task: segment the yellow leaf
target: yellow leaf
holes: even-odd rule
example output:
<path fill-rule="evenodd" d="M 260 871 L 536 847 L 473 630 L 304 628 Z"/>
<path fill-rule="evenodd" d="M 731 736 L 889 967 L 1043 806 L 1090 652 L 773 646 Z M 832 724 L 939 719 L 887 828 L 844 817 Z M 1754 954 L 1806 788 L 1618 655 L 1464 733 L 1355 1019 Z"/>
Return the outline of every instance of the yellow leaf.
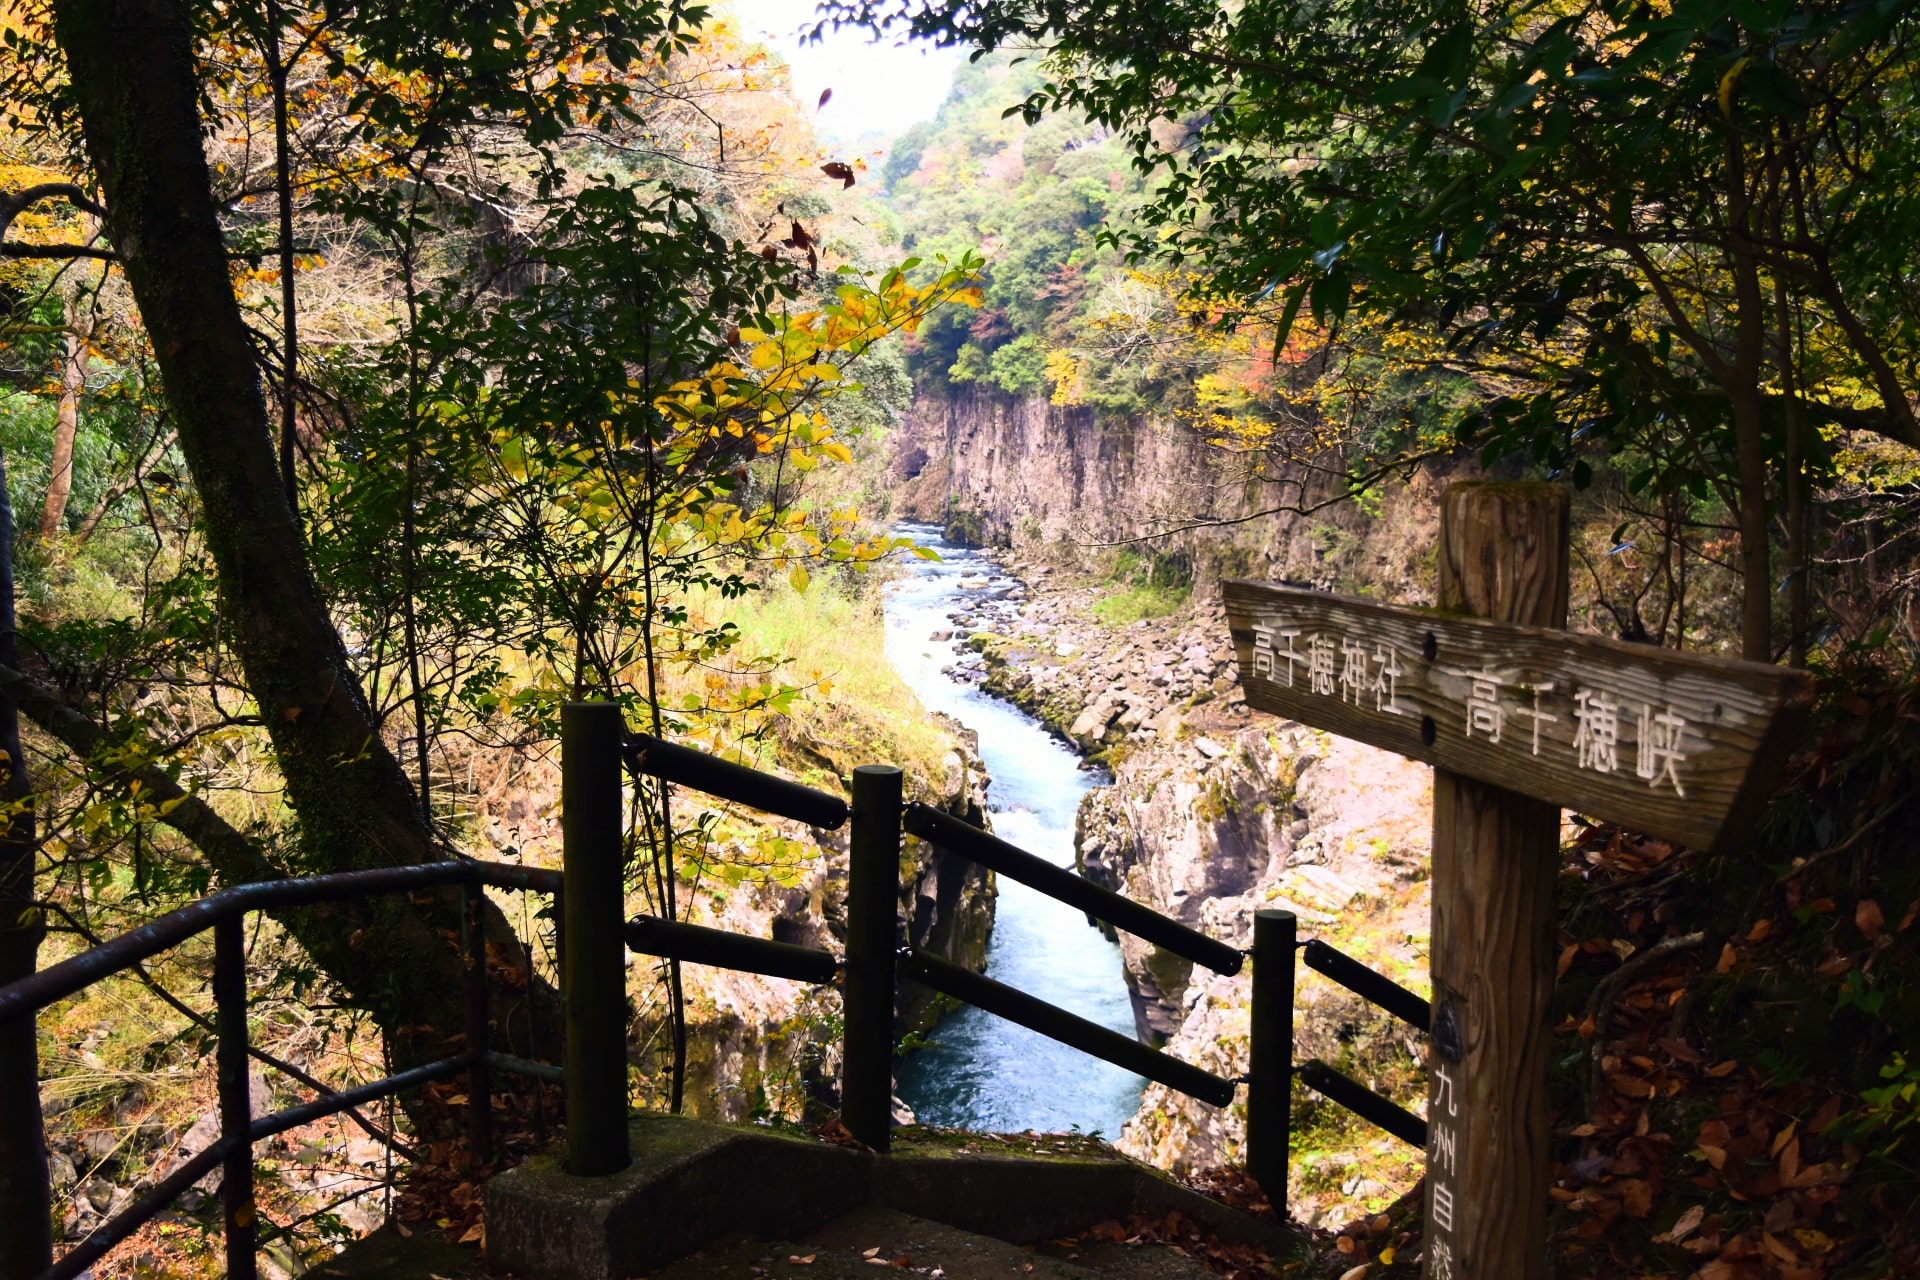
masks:
<path fill-rule="evenodd" d="M 1719 83 L 1718 92 L 1718 101 L 1720 110 L 1724 118 L 1731 120 L 1733 116 L 1733 97 L 1740 76 L 1753 59 L 1752 54 L 1741 58 L 1724 74 Z"/>
<path fill-rule="evenodd" d="M 810 576 L 804 564 L 795 564 L 789 574 L 789 582 L 797 592 L 804 593 L 808 588 L 810 581 Z"/>

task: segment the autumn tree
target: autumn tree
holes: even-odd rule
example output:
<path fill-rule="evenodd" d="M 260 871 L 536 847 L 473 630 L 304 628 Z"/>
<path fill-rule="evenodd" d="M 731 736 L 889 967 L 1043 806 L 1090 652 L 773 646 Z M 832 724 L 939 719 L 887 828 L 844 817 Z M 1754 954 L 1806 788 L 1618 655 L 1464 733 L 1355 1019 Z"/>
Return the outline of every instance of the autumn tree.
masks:
<path fill-rule="evenodd" d="M 1464 424 L 1462 437 L 1584 482 L 1592 448 L 1631 449 L 1656 439 L 1640 487 L 1719 490 L 1739 522 L 1745 656 L 1773 657 L 1771 517 L 1785 515 L 1789 581 L 1801 581 L 1806 560 L 1806 490 L 1820 475 L 1826 434 L 1858 428 L 1916 447 L 1914 293 L 1904 283 L 1915 231 L 1911 120 L 1915 30 L 1909 6 L 1844 3 L 1588 3 L 1555 6 L 1427 0 L 1393 3 L 1162 4 L 1147 23 L 1099 2 L 861 0 L 826 6 L 838 21 L 901 26 L 936 39 L 1044 52 L 1049 82 L 1019 104 L 1029 119 L 1068 107 L 1129 135 L 1136 165 L 1158 184 L 1130 245 L 1135 254 L 1198 269 L 1202 295 L 1235 316 L 1267 315 L 1284 335 L 1304 309 L 1328 325 L 1368 315 L 1444 336 L 1443 362 L 1490 387 L 1487 404 Z M 1790 627 L 1804 641 L 1804 604 Z"/>
<path fill-rule="evenodd" d="M 791 157 L 765 136 L 716 136 L 711 166 L 678 144 L 690 128 L 724 126 L 728 112 L 712 98 L 741 67 L 694 61 L 705 10 L 675 5 L 319 8 L 186 5 L 171 0 L 66 1 L 28 10 L 7 37 L 12 123 L 73 149 L 71 180 L 8 192 L 9 212 L 63 204 L 98 220 L 99 240 L 59 236 L 13 255 L 108 263 L 135 303 L 187 474 L 172 479 L 186 568 L 142 620 L 162 628 L 152 651 L 119 653 L 91 693 L 112 712 L 104 728 L 23 659 L 0 665 L 0 692 L 126 797 L 127 822 L 168 826 L 196 845 L 215 882 L 430 861 L 462 852 L 433 810 L 427 735 L 453 712 L 548 725 L 566 696 L 618 696 L 663 728 L 652 681 L 659 661 L 704 650 L 684 629 L 677 588 L 711 579 L 747 590 L 728 548 L 804 578 L 806 561 L 869 559 L 885 550 L 836 516 L 796 511 L 792 474 L 846 456 L 819 405 L 849 383 L 847 362 L 963 290 L 964 264 L 920 282 L 823 269 L 818 238 L 794 218 L 771 224 L 748 178 Z M 398 1064 L 434 1055 L 460 1020 L 452 896 L 286 912 L 281 922 L 324 972 L 385 1031 Z M 179 785 L 159 721 L 117 693 L 125 674 L 234 689 L 246 702 L 226 723 L 269 741 L 295 823 L 271 843 L 235 828 Z M 323 223 L 397 277 L 356 355 L 314 354 L 315 312 L 298 314 L 289 281 L 319 255 L 293 239 Z M 565 679 L 504 685 L 496 647 L 537 655 Z M 514 1039 L 553 1043 L 552 993 L 536 991 L 535 1016 L 511 1027 Z M 580 157 L 645 156 L 619 174 L 582 172 Z M 13 1082 L 33 1081 L 30 1041 L 0 1067 Z M 210 596 L 192 576 L 202 546 L 218 585 Z M 233 83 L 234 67 L 264 75 L 264 94 Z M 663 809 L 666 880 L 671 885 L 671 815 Z M 490 910 L 488 936 L 509 942 L 507 923 Z M 528 372 L 527 395 L 512 394 L 508 368 Z M 110 642 L 137 645 L 139 628 L 120 627 Z M 413 777 L 393 746 L 410 739 Z"/>

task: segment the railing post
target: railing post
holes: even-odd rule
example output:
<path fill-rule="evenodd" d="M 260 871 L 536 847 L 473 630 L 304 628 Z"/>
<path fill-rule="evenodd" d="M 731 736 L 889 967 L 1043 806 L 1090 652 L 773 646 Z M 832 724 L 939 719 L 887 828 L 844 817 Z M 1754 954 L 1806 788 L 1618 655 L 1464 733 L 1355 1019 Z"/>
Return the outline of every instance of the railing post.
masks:
<path fill-rule="evenodd" d="M 471 1165 L 477 1168 L 491 1159 L 492 1145 L 490 1070 L 485 1057 L 489 1049 L 489 1026 L 488 989 L 483 914 L 484 892 L 478 884 L 466 884 L 461 887 L 465 949 L 463 980 L 465 1040 L 471 1060 L 467 1070 L 468 1136 Z"/>
<path fill-rule="evenodd" d="M 1264 908 L 1255 912 L 1251 1005 L 1246 1167 L 1263 1189 L 1277 1217 L 1287 1218 L 1293 1040 L 1294 993 L 1297 922 L 1294 912 Z"/>
<path fill-rule="evenodd" d="M 896 929 L 903 784 L 903 772 L 894 766 L 866 765 L 853 770 L 847 911 L 846 970 L 844 975 L 841 1122 L 855 1138 L 877 1152 L 888 1150 L 892 1117 Z"/>
<path fill-rule="evenodd" d="M 575 1175 L 596 1176 L 615 1173 L 630 1164 L 627 1103 L 627 1001 L 625 980 L 622 785 L 623 717 L 619 706 L 609 703 L 568 703 L 562 707 L 562 794 L 565 951 L 562 964 L 566 1038 L 567 1170 Z"/>
<path fill-rule="evenodd" d="M 251 1124 L 244 913 L 237 910 L 216 921 L 214 979 L 217 1086 L 223 1140 L 233 1143 L 224 1160 L 221 1192 L 227 1277 L 231 1280 L 253 1280 L 256 1275 L 256 1216 L 250 1130 Z"/>

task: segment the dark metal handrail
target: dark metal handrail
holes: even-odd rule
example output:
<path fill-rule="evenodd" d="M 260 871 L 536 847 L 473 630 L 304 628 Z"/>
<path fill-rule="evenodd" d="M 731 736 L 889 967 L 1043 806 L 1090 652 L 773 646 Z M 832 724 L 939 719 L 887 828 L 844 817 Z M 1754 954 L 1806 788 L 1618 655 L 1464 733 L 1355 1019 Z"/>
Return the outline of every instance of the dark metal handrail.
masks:
<path fill-rule="evenodd" d="M 248 911 L 290 907 L 412 889 L 474 883 L 551 893 L 562 890 L 559 872 L 465 860 L 451 861 L 246 883 L 224 889 L 32 975 L 0 987 L 0 1027 L 78 992 L 91 984 L 121 972 L 215 926 L 219 921 Z"/>
<path fill-rule="evenodd" d="M 845 799 L 693 749 L 670 743 L 646 734 L 629 734 L 625 741 L 626 756 L 638 771 L 822 829 L 837 829 L 848 820 L 849 812 Z"/>
<path fill-rule="evenodd" d="M 568 1171 L 587 1177 L 627 1166 L 623 950 L 819 984 L 843 979 L 842 1121 L 857 1139 L 884 1153 L 890 1130 L 895 973 L 1212 1105 L 1228 1106 L 1240 1082 L 1248 1083 L 1248 1165 L 1279 1213 L 1285 1211 L 1291 1081 L 1299 1080 L 1405 1141 L 1425 1145 L 1426 1122 L 1319 1061 L 1292 1064 L 1293 983 L 1298 949 L 1309 965 L 1423 1031 L 1430 1025 L 1430 1003 L 1320 941 L 1299 947 L 1291 911 L 1255 911 L 1250 1066 L 1245 1078 L 1226 1079 L 930 953 L 898 945 L 898 852 L 903 829 L 1219 974 L 1239 973 L 1246 954 L 928 805 L 901 805 L 901 771 L 885 765 L 855 769 L 847 800 L 690 748 L 627 732 L 613 704 L 567 704 L 561 721 L 566 872 L 464 860 L 236 885 L 0 990 L 0 1025 L 16 1020 L 211 928 L 216 938 L 215 974 L 222 1137 L 168 1175 L 39 1278 L 71 1280 L 216 1166 L 222 1166 L 228 1276 L 240 1280 L 255 1276 L 252 1142 L 433 1080 L 468 1072 L 468 1126 L 477 1164 L 491 1148 L 489 1071 L 502 1070 L 560 1082 L 567 1088 Z M 243 918 L 250 911 L 453 884 L 462 888 L 467 1038 L 464 1053 L 262 1117 L 248 1115 Z M 645 915 L 623 919 L 621 760 L 636 771 L 825 830 L 850 823 L 847 956 Z M 496 1052 L 488 1044 L 485 946 L 479 911 L 482 885 L 565 895 L 563 981 L 568 1008 L 566 1070 Z"/>
<path fill-rule="evenodd" d="M 1049 1003 L 917 949 L 903 949 L 899 956 L 901 973 L 931 988 L 1217 1107 L 1229 1106 L 1234 1096 L 1236 1084 L 1109 1029 L 1069 1013 Z"/>
<path fill-rule="evenodd" d="M 491 1143 L 489 1068 L 552 1079 L 564 1074 L 557 1068 L 490 1051 L 487 1042 L 485 955 L 479 909 L 481 885 L 562 894 L 563 876 L 551 870 L 463 860 L 254 882 L 224 889 L 58 964 L 0 988 L 0 1026 L 25 1017 L 211 929 L 215 932 L 215 1017 L 222 1137 L 151 1187 L 40 1274 L 39 1280 L 72 1280 L 218 1166 L 224 1166 L 221 1189 L 229 1280 L 251 1280 L 256 1272 L 252 1148 L 255 1142 L 343 1111 L 466 1071 L 469 1075 L 469 1138 L 476 1164 L 488 1160 Z M 260 1117 L 250 1116 L 243 919 L 249 911 L 297 906 L 450 885 L 462 888 L 466 994 L 466 1052 Z"/>
<path fill-rule="evenodd" d="M 833 982 L 838 963 L 830 952 L 641 914 L 627 921 L 625 934 L 627 947 L 634 952 L 806 982 L 823 984 Z"/>
<path fill-rule="evenodd" d="M 1059 867 L 956 817 L 918 802 L 906 806 L 903 824 L 907 831 L 1137 936 L 1166 951 L 1228 976 L 1240 972 L 1244 958 L 1241 952 L 1142 905 L 1095 884 L 1072 871 Z"/>
<path fill-rule="evenodd" d="M 1318 1092 L 1405 1142 L 1424 1149 L 1428 1141 L 1428 1124 L 1424 1120 L 1318 1060 L 1311 1060 L 1297 1069 L 1300 1080 Z"/>
<path fill-rule="evenodd" d="M 1304 944 L 1303 957 L 1307 965 L 1423 1032 L 1430 1031 L 1431 1009 L 1430 1002 L 1374 971 L 1322 941 L 1316 939 Z"/>

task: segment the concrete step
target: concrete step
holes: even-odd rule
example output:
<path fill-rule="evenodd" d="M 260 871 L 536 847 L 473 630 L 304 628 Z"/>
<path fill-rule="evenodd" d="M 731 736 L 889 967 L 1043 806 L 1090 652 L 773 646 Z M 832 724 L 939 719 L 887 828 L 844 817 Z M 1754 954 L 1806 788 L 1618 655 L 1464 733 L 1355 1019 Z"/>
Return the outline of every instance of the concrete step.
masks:
<path fill-rule="evenodd" d="M 886 1209 L 949 1228 L 1043 1251 L 1048 1241 L 1085 1237 L 1102 1224 L 1179 1217 L 1206 1237 L 1259 1249 L 1274 1257 L 1292 1254 L 1300 1239 L 1288 1226 L 1248 1218 L 1120 1155 L 1097 1140 L 1076 1136 L 967 1134 L 910 1127 L 896 1130 L 889 1154 L 829 1144 L 801 1132 L 646 1114 L 634 1117 L 631 1134 L 634 1165 L 618 1174 L 589 1179 L 566 1174 L 557 1155 L 536 1157 L 486 1185 L 487 1260 L 493 1267 L 535 1280 L 621 1280 L 646 1275 L 719 1239 L 801 1242 L 863 1208 Z M 878 1267 L 863 1261 L 869 1280 L 881 1280 Z M 741 1280 L 762 1280 L 747 1263 Z"/>
<path fill-rule="evenodd" d="M 1251 1219 L 1079 1135 L 1000 1135 L 907 1128 L 896 1130 L 889 1154 L 827 1143 L 802 1132 L 637 1114 L 630 1133 L 634 1163 L 622 1173 L 590 1179 L 566 1174 L 558 1153 L 535 1157 L 486 1184 L 486 1254 L 445 1244 L 430 1228 L 403 1237 L 387 1228 L 318 1268 L 318 1275 L 349 1280 L 465 1280 L 510 1275 L 525 1280 L 960 1280 L 1217 1280 L 1202 1263 L 1171 1247 L 1128 1238 L 1120 1224 L 1183 1223 L 1174 1238 L 1197 1249 L 1229 1245 L 1284 1259 L 1298 1255 L 1302 1239 L 1290 1225 Z"/>
<path fill-rule="evenodd" d="M 1218 1280 L 1204 1265 L 1167 1246 L 1151 1244 L 1056 1242 L 1040 1247 L 1025 1247 L 878 1205 L 867 1205 L 841 1216 L 795 1241 L 742 1239 L 720 1242 L 656 1271 L 650 1280 L 901 1280 L 911 1277 L 944 1280 Z"/>

